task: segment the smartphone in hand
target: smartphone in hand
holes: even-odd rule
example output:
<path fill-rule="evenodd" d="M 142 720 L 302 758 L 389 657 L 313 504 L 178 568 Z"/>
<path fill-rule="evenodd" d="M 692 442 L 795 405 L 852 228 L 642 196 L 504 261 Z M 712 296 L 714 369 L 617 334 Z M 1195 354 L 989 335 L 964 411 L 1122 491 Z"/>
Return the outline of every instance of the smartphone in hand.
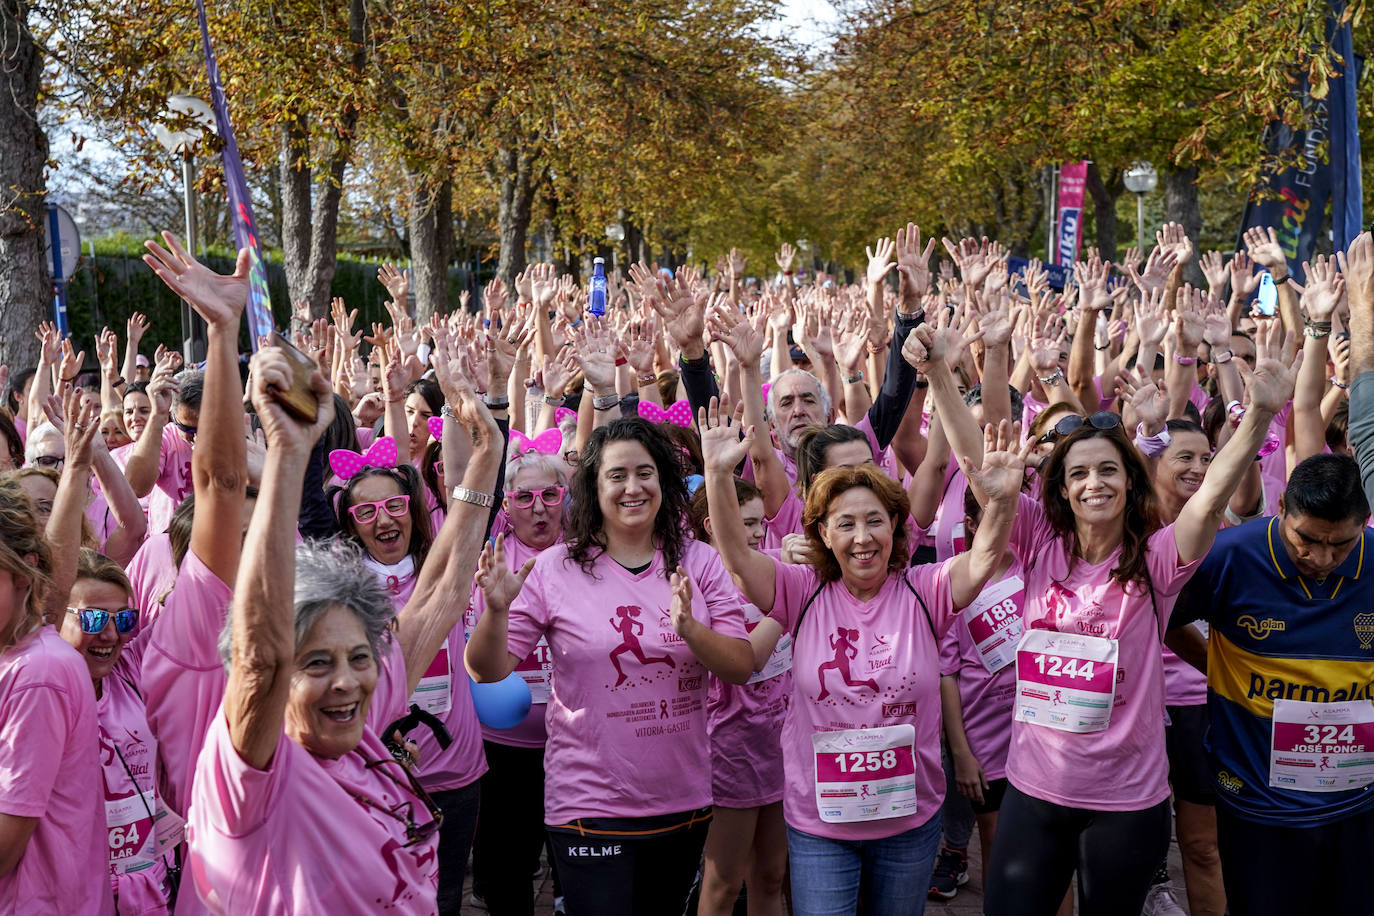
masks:
<path fill-rule="evenodd" d="M 273 331 L 270 340 L 271 345 L 279 348 L 285 353 L 292 370 L 292 379 L 289 388 L 276 392 L 276 399 L 293 417 L 312 424 L 318 416 L 318 402 L 310 384 L 311 375 L 318 369 L 317 364 L 306 354 L 297 348 L 278 332 Z"/>
<path fill-rule="evenodd" d="M 1257 305 L 1259 313 L 1268 317 L 1272 317 L 1276 314 L 1277 296 L 1277 288 L 1270 273 L 1266 270 L 1261 276 L 1257 296 Z"/>

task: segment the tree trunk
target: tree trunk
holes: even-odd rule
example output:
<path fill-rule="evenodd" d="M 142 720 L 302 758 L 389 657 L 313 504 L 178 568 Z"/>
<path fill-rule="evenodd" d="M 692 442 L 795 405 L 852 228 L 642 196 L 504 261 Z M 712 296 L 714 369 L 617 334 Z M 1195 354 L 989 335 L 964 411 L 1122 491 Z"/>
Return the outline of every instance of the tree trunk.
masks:
<path fill-rule="evenodd" d="M 311 256 L 312 230 L 312 206 L 311 195 L 312 175 L 308 155 L 308 125 L 304 116 L 297 111 L 292 113 L 285 121 L 281 129 L 280 166 L 280 180 L 282 207 L 282 244 L 289 295 L 293 303 L 300 299 L 308 298 L 308 274 Z"/>
<path fill-rule="evenodd" d="M 1169 168 L 1164 171 L 1165 217 L 1167 221 L 1180 223 L 1194 247 L 1194 255 L 1184 272 L 1184 280 L 1196 286 L 1206 283 L 1199 266 L 1200 252 L 1197 247 L 1202 221 L 1200 213 L 1196 184 L 1198 173 L 1195 164 L 1184 168 Z"/>
<path fill-rule="evenodd" d="M 1124 191 L 1123 172 L 1117 168 L 1109 168 L 1104 178 L 1096 162 L 1090 162 L 1087 170 L 1086 187 L 1093 200 L 1096 236 L 1095 243 L 1102 258 L 1113 262 L 1117 261 L 1118 241 L 1118 223 L 1116 215 L 1116 201 Z"/>
<path fill-rule="evenodd" d="M 40 321 L 50 317 L 51 289 L 43 248 L 43 226 L 46 193 L 44 171 L 49 149 L 47 138 L 37 118 L 37 102 L 43 63 L 27 22 L 29 4 L 24 0 L 0 0 L 0 56 L 6 65 L 0 69 L 0 123 L 6 126 L 0 133 L 0 361 L 16 370 L 36 364 L 39 349 L 34 334 Z"/>
<path fill-rule="evenodd" d="M 498 153 L 494 178 L 498 191 L 498 225 L 500 240 L 500 254 L 497 274 L 511 290 L 515 288 L 515 278 L 526 266 L 526 245 L 533 201 L 532 156 L 517 143 L 501 149 Z"/>
<path fill-rule="evenodd" d="M 451 228 L 446 232 L 443 227 L 445 222 L 451 222 L 451 185 L 447 180 L 435 186 L 426 184 L 424 178 L 413 175 L 414 182 L 409 217 L 412 265 L 412 288 L 416 302 L 415 317 L 418 324 L 426 323 L 434 314 L 447 314 L 449 310 L 447 295 L 447 276 L 448 254 L 443 250 L 445 235 L 451 248 Z"/>

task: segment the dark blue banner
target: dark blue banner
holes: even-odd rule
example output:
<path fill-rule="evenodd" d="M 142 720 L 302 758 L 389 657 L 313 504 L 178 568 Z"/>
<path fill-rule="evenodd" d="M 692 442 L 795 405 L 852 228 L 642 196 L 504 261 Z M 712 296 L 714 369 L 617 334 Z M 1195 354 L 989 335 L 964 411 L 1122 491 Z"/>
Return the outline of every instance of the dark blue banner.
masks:
<path fill-rule="evenodd" d="M 1341 250 L 1361 231 L 1362 209 L 1359 136 L 1355 100 L 1357 76 L 1349 24 L 1338 26 L 1345 3 L 1334 0 L 1326 24 L 1326 49 L 1333 55 L 1336 72 L 1328 80 L 1328 93 L 1322 98 L 1313 97 L 1305 74 L 1300 75 L 1294 91 L 1302 106 L 1307 126 L 1299 130 L 1280 122 L 1271 122 L 1265 129 L 1261 143 L 1271 156 L 1297 160 L 1294 164 L 1264 178 L 1245 208 L 1240 233 L 1251 227 L 1272 227 L 1287 257 L 1289 273 L 1301 283 L 1305 280 L 1302 264 L 1312 258 L 1328 202 L 1332 204 L 1334 244 Z M 1237 248 L 1244 247 L 1238 236 Z"/>
<path fill-rule="evenodd" d="M 236 247 L 250 249 L 250 290 L 247 310 L 252 350 L 257 351 L 260 339 L 272 333 L 274 325 L 264 260 L 258 240 L 250 197 L 208 30 L 206 13 L 203 0 L 196 0 L 197 9 L 205 56 L 213 109 L 219 134 L 223 142 L 222 161 L 230 204 Z"/>

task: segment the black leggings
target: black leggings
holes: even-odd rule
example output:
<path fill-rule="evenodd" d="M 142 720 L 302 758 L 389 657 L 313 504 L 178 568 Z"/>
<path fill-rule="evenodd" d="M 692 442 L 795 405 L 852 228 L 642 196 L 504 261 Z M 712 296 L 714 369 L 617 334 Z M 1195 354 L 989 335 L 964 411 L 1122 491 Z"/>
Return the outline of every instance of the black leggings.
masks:
<path fill-rule="evenodd" d="M 477 824 L 480 802 L 479 782 L 475 781 L 458 789 L 434 792 L 432 798 L 445 815 L 439 833 L 438 862 L 438 911 L 441 916 L 457 916 L 461 913 L 462 895 L 468 858 Z"/>
<path fill-rule="evenodd" d="M 531 877 L 539 866 L 540 855 L 547 837 L 544 825 L 544 749 L 519 747 L 484 741 L 484 749 L 489 768 L 480 780 L 482 808 L 493 815 L 479 819 L 472 851 L 473 893 L 484 899 L 491 916 L 533 916 L 535 891 Z M 554 896 L 559 895 L 555 869 Z"/>
<path fill-rule="evenodd" d="M 1242 819 L 1229 812 L 1224 805 L 1217 806 L 1218 842 L 1229 912 L 1235 916 L 1275 916 L 1279 914 L 1368 912 L 1368 859 L 1374 844 L 1374 810 L 1367 810 L 1330 823 L 1309 827 L 1285 827 Z"/>
<path fill-rule="evenodd" d="M 1078 870 L 1078 916 L 1113 916 L 1140 913 L 1157 864 L 1167 852 L 1170 826 L 1168 800 L 1142 811 L 1110 812 L 1071 808 L 1033 798 L 1008 785 L 1001 807 L 987 877 L 985 912 L 993 916 L 1053 916 Z"/>
<path fill-rule="evenodd" d="M 547 830 L 562 884 L 567 916 L 682 916 L 698 870 L 711 817 L 710 807 L 677 814 L 622 819 L 588 818 Z"/>

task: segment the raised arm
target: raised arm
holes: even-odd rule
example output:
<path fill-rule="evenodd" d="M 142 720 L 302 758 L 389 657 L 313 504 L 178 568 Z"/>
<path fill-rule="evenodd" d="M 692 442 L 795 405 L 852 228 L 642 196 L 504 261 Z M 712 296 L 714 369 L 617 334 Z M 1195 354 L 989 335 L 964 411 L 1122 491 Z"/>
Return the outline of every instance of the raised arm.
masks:
<path fill-rule="evenodd" d="M 944 429 L 956 456 L 961 459 L 967 457 L 977 466 L 982 464 L 984 439 L 975 419 L 959 393 L 950 365 L 958 360 L 960 352 L 982 333 L 969 337 L 965 336 L 968 320 L 958 327 L 949 326 L 948 313 L 942 313 L 937 326 L 923 325 L 908 336 L 902 355 L 928 379 L 935 410 L 941 418 Z"/>
<path fill-rule="evenodd" d="M 998 567 L 1007 548 L 1018 505 L 1026 460 L 1033 445 L 1030 441 L 1019 443 L 1020 425 L 1002 421 L 995 426 L 989 423 L 984 432 L 981 469 L 966 455 L 959 456 L 961 466 L 971 485 L 986 498 L 983 518 L 968 551 L 953 560 L 949 570 L 952 599 L 957 610 L 973 602 Z"/>
<path fill-rule="evenodd" d="M 398 617 L 398 638 L 406 664 L 408 693 L 413 691 L 452 629 L 461 622 L 486 532 L 499 466 L 504 456 L 505 441 L 495 420 L 470 387 L 461 384 L 448 386 L 459 403 L 450 403 L 456 421 L 473 440 L 473 451 L 458 489 L 449 494 L 448 513 L 421 571 L 414 594 Z"/>
<path fill-rule="evenodd" d="M 1231 497 L 1264 441 L 1272 418 L 1285 404 L 1293 392 L 1298 365 L 1285 365 L 1280 356 L 1287 350 L 1282 332 L 1277 322 L 1267 321 L 1260 324 L 1257 336 L 1257 365 L 1254 371 L 1242 364 L 1241 371 L 1246 376 L 1247 402 L 1244 416 L 1234 435 L 1213 459 L 1200 487 L 1183 507 L 1174 525 L 1179 561 L 1186 564 L 1203 556 L 1210 548 Z"/>
<path fill-rule="evenodd" d="M 137 360 L 139 353 L 139 345 L 149 326 L 148 320 L 142 313 L 134 312 L 126 322 L 126 336 L 124 356 L 122 367 L 122 376 L 127 383 L 133 382 L 137 369 Z"/>
<path fill-rule="evenodd" d="M 508 568 L 504 550 L 505 538 L 504 533 L 484 546 L 479 558 L 475 584 L 482 589 L 485 608 L 467 643 L 464 654 L 465 666 L 473 679 L 480 683 L 499 682 L 514 670 L 521 659 L 507 650 L 510 605 L 518 594 L 535 563 L 535 558 L 528 559 L 520 570 L 513 572 Z"/>
<path fill-rule="evenodd" d="M 82 536 L 82 525 L 89 488 L 93 447 L 92 442 L 98 435 L 99 402 L 95 399 L 86 399 L 82 392 L 64 383 L 62 418 L 54 417 L 54 422 L 61 421 L 65 444 L 65 464 L 45 531 L 51 550 L 50 588 L 45 595 L 45 611 L 50 621 L 60 623 L 68 595 L 76 577 L 76 571 Z"/>
<path fill-rule="evenodd" d="M 741 439 L 742 407 L 737 407 L 732 418 L 727 410 L 713 401 L 710 407 L 699 412 L 698 421 L 700 429 L 713 543 L 736 585 L 748 600 L 766 614 L 772 609 L 775 598 L 775 568 L 772 559 L 750 548 L 733 481 L 733 471 L 748 451 L 755 434 L 754 427 L 745 427 Z"/>
<path fill-rule="evenodd" d="M 237 573 L 231 612 L 233 633 L 229 673 L 223 705 L 232 744 L 244 762 L 255 769 L 266 770 L 280 741 L 296 651 L 294 602 L 295 542 L 301 488 L 312 448 L 333 417 L 333 401 L 328 382 L 318 371 L 312 372 L 311 387 L 319 409 L 315 423 L 304 424 L 282 409 L 276 393 L 290 389 L 293 371 L 285 354 L 277 348 L 265 347 L 254 357 L 252 369 L 252 400 L 268 442 L 261 487 Z"/>
<path fill-rule="evenodd" d="M 715 309 L 709 319 L 712 333 L 721 338 L 740 364 L 742 397 L 742 424 L 763 433 L 754 437 L 748 453 L 753 467 L 755 482 L 764 494 L 765 518 L 774 518 L 792 487 L 782 463 L 773 449 L 768 435 L 769 427 L 762 394 L 761 357 L 763 345 L 762 335 L 748 319 L 732 310 Z"/>
<path fill-rule="evenodd" d="M 167 250 L 150 241 L 145 259 L 172 290 L 191 304 L 207 323 L 207 357 L 196 447 L 192 451 L 192 475 L 196 498 L 196 520 L 192 525 L 191 549 L 222 582 L 235 581 L 243 531 L 236 522 L 242 514 L 247 476 L 246 446 L 243 430 L 243 396 L 237 364 L 237 343 L 240 319 L 248 294 L 249 249 L 240 250 L 234 275 L 219 276 L 194 260 L 170 233 L 163 232 Z"/>
<path fill-rule="evenodd" d="M 1331 335 L 1332 317 L 1345 294 L 1345 281 L 1337 269 L 1336 259 L 1318 255 L 1312 263 L 1303 265 L 1308 279 L 1300 302 L 1306 314 L 1306 324 L 1302 339 L 1304 359 L 1299 371 L 1293 397 L 1294 466 L 1311 455 L 1320 453 L 1325 445 L 1326 424 L 1320 410 L 1327 385 L 1326 365 Z"/>

